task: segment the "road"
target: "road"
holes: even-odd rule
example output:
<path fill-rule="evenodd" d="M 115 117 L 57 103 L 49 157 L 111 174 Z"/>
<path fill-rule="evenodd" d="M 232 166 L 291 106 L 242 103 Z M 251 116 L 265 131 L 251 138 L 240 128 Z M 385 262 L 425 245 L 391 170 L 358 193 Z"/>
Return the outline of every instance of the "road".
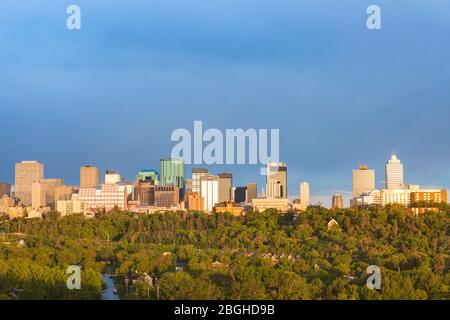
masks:
<path fill-rule="evenodd" d="M 119 296 L 114 294 L 114 290 L 116 289 L 113 279 L 112 280 L 108 274 L 103 274 L 103 280 L 106 286 L 106 288 L 103 293 L 102 296 L 102 300 L 120 300 L 119 297 Z"/>

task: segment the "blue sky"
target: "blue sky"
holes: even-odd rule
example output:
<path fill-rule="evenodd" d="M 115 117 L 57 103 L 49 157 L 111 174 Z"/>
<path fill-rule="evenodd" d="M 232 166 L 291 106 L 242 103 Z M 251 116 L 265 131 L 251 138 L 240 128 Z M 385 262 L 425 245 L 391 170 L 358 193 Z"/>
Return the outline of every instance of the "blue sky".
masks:
<path fill-rule="evenodd" d="M 289 194 L 296 195 L 300 181 L 309 180 L 315 199 L 326 202 L 334 192 L 351 190 L 351 170 L 361 163 L 366 163 L 377 170 L 377 182 L 381 186 L 384 165 L 391 152 L 396 151 L 405 165 L 407 182 L 430 186 L 450 187 L 450 151 L 448 147 L 450 108 L 450 2 L 446 0 L 413 1 L 313 0 L 214 0 L 105 1 L 1 0 L 0 7 L 0 120 L 3 135 L 0 154 L 0 180 L 13 182 L 14 162 L 26 159 L 36 159 L 46 164 L 46 177 L 63 177 L 68 184 L 77 184 L 79 166 L 86 163 L 98 165 L 103 170 L 115 168 L 128 180 L 141 168 L 158 168 L 160 157 L 169 156 L 173 144 L 170 140 L 171 131 L 178 128 L 192 128 L 194 120 L 202 120 L 206 128 L 279 128 L 281 136 L 281 159 L 289 165 Z M 212 172 L 227 171 L 234 173 L 236 186 L 255 180 L 261 185 L 258 166 L 211 167 Z M 82 31 L 70 31 L 65 28 L 66 9 L 69 4 L 79 4 L 82 12 Z M 382 8 L 382 31 L 369 31 L 366 27 L 366 8 L 375 2 Z"/>

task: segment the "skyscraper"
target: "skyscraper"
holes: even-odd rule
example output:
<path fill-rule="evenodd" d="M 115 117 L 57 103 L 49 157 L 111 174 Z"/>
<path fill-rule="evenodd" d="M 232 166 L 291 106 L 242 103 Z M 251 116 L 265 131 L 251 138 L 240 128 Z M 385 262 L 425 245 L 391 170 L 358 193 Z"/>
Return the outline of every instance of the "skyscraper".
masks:
<path fill-rule="evenodd" d="M 271 162 L 267 164 L 266 179 L 266 196 L 269 198 L 287 198 L 287 165 L 284 163 L 277 163 Z"/>
<path fill-rule="evenodd" d="M 246 202 L 247 188 L 248 187 L 236 187 L 234 191 L 234 202 L 239 203 L 241 203 Z"/>
<path fill-rule="evenodd" d="M 335 209 L 343 209 L 344 207 L 344 201 L 342 195 L 338 194 L 334 194 L 332 200 L 332 208 Z"/>
<path fill-rule="evenodd" d="M 207 211 L 211 211 L 215 205 L 219 203 L 218 198 L 219 180 L 218 176 L 209 175 L 201 177 L 200 184 L 201 193 L 200 195 L 203 199 L 204 203 L 203 208 Z"/>
<path fill-rule="evenodd" d="M 404 169 L 403 165 L 394 153 L 389 161 L 387 162 L 385 172 L 386 189 L 391 190 L 399 190 L 404 189 Z"/>
<path fill-rule="evenodd" d="M 160 159 L 160 185 L 165 186 L 177 186 L 180 191 L 180 200 L 184 195 L 185 184 L 184 169 L 184 164 L 183 160 L 176 159 L 172 159 Z"/>
<path fill-rule="evenodd" d="M 306 210 L 310 204 L 310 186 L 308 182 L 302 182 L 300 185 L 300 210 Z"/>
<path fill-rule="evenodd" d="M 222 173 L 218 174 L 219 181 L 218 186 L 218 203 L 226 202 L 228 201 L 232 201 L 233 198 L 232 193 L 232 189 L 233 185 L 232 180 L 232 174 L 228 173 Z"/>
<path fill-rule="evenodd" d="M 98 167 L 91 166 L 89 165 L 85 165 L 87 166 L 82 166 L 80 169 L 80 189 L 96 188 L 99 184 L 99 171 Z"/>
<path fill-rule="evenodd" d="M 15 168 L 15 196 L 20 199 L 24 206 L 31 206 L 32 202 L 32 184 L 37 181 L 44 178 L 44 165 L 36 161 L 23 161 L 20 163 L 16 163 Z"/>
<path fill-rule="evenodd" d="M 201 177 L 204 177 L 208 175 L 208 170 L 204 168 L 193 168 L 192 171 L 192 192 L 195 192 L 200 195 L 200 181 Z"/>
<path fill-rule="evenodd" d="M 359 169 L 353 170 L 352 178 L 353 182 L 353 197 L 357 197 L 364 193 L 372 192 L 375 188 L 375 171 L 369 169 L 367 165 L 359 165 Z"/>
<path fill-rule="evenodd" d="M 257 184 L 255 183 L 248 183 L 247 186 L 247 190 L 246 201 L 247 203 L 251 203 L 253 199 L 257 198 Z"/>

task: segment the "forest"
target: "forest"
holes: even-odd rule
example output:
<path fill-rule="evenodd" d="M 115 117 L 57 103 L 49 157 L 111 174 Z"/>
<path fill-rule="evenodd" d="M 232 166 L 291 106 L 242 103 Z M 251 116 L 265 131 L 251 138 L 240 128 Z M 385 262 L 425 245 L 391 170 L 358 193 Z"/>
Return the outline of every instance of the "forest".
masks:
<path fill-rule="evenodd" d="M 88 219 L 80 215 L 61 217 L 56 212 L 43 219 L 27 219 L 3 220 L 0 224 L 0 299 L 101 299 L 103 289 L 102 274 L 112 273 L 121 299 L 134 300 L 148 299 L 177 300 L 372 300 L 449 300 L 450 276 L 448 271 L 449 253 L 449 206 L 440 206 L 438 212 L 429 212 L 422 216 L 410 215 L 402 206 L 382 208 L 330 210 L 320 207 L 309 207 L 306 212 L 298 213 L 288 212 L 283 214 L 269 210 L 263 213 L 250 212 L 238 217 L 227 214 L 208 214 L 193 212 L 163 212 L 150 215 L 140 215 L 114 210 L 108 213 L 98 213 L 95 218 Z M 382 272 L 382 290 L 367 289 L 367 266 L 378 265 Z M 81 265 L 81 290 L 69 290 L 66 285 L 68 265 Z M 145 274 L 147 281 L 142 281 Z"/>

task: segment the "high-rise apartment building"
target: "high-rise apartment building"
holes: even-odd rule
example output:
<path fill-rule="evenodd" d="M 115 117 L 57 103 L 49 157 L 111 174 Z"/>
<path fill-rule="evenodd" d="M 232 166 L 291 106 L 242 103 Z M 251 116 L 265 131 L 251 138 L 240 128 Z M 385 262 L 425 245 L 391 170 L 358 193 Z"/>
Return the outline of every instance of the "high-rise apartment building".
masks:
<path fill-rule="evenodd" d="M 308 182 L 302 182 L 300 185 L 300 210 L 305 211 L 308 207 L 310 204 L 310 186 Z"/>
<path fill-rule="evenodd" d="M 247 189 L 246 202 L 248 203 L 252 203 L 252 200 L 257 198 L 257 184 L 255 183 L 248 183 L 247 185 Z"/>
<path fill-rule="evenodd" d="M 218 195 L 219 179 L 217 176 L 209 175 L 208 176 L 202 177 L 201 176 L 200 185 L 201 192 L 200 196 L 204 199 L 204 207 L 203 205 L 204 210 L 208 211 L 212 211 L 213 207 L 220 202 L 218 200 Z"/>
<path fill-rule="evenodd" d="M 82 166 L 80 169 L 80 189 L 84 189 L 95 188 L 99 185 L 99 171 L 98 167 L 91 166 L 89 165 L 85 165 L 87 166 Z"/>
<path fill-rule="evenodd" d="M 353 197 L 357 197 L 364 193 L 372 192 L 375 188 L 375 170 L 369 169 L 367 165 L 359 165 L 359 169 L 353 170 L 352 178 L 353 190 Z"/>
<path fill-rule="evenodd" d="M 266 197 L 271 198 L 287 198 L 287 165 L 284 163 L 277 163 L 271 162 L 267 164 L 266 175 Z"/>
<path fill-rule="evenodd" d="M 45 207 L 49 207 L 55 210 L 56 206 L 55 194 L 56 188 L 61 187 L 65 184 L 63 179 L 40 179 L 37 181 L 32 183 L 32 206 L 36 208 Z"/>
<path fill-rule="evenodd" d="M 233 197 L 232 195 L 233 185 L 232 178 L 232 174 L 228 173 L 222 173 L 218 174 L 219 181 L 218 186 L 218 203 L 232 201 Z"/>
<path fill-rule="evenodd" d="M 160 159 L 160 185 L 165 186 L 177 186 L 180 191 L 180 198 L 184 197 L 185 183 L 185 178 L 184 171 L 185 169 L 183 160 L 175 159 Z"/>
<path fill-rule="evenodd" d="M 385 172 L 386 189 L 391 190 L 400 190 L 405 188 L 404 179 L 404 169 L 403 165 L 400 161 L 394 153 L 386 165 Z"/>
<path fill-rule="evenodd" d="M 25 206 L 32 206 L 32 184 L 44 178 L 44 164 L 40 163 L 36 161 L 24 161 L 15 164 L 15 195 L 21 202 Z"/>
<path fill-rule="evenodd" d="M 209 174 L 207 169 L 203 168 L 193 168 L 192 171 L 192 192 L 197 192 L 195 193 L 200 194 L 200 182 L 201 178 L 206 176 Z"/>
<path fill-rule="evenodd" d="M 344 207 L 344 201 L 342 195 L 338 194 L 334 194 L 332 200 L 332 209 L 343 209 Z"/>
<path fill-rule="evenodd" d="M 7 195 L 9 198 L 11 195 L 11 185 L 7 183 L 0 182 L 0 199 L 3 195 Z"/>

